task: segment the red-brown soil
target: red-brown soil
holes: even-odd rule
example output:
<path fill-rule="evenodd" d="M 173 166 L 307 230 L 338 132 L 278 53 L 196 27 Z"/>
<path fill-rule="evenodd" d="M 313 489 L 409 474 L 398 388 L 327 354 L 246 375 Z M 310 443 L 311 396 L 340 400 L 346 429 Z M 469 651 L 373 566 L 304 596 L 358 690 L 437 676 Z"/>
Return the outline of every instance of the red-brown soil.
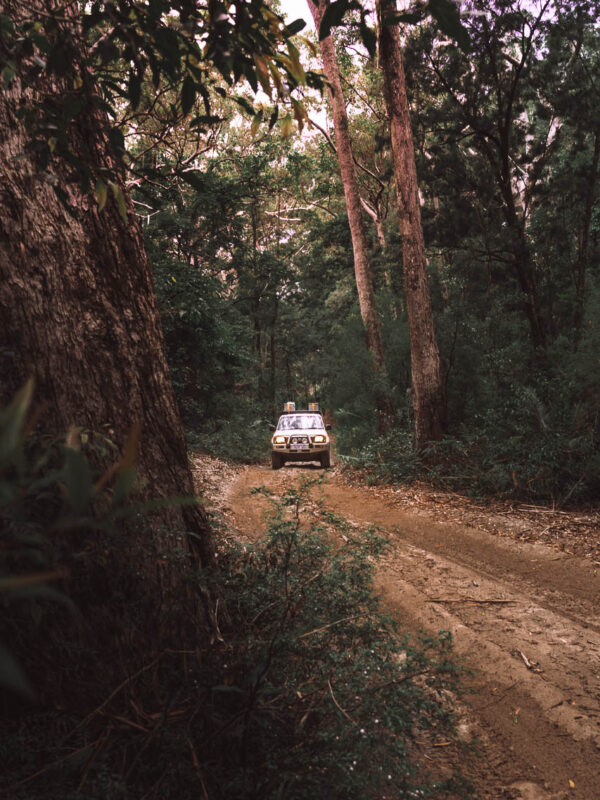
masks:
<path fill-rule="evenodd" d="M 416 486 L 408 489 L 354 485 L 337 469 L 328 472 L 321 484 L 313 488 L 313 499 L 357 526 L 380 526 L 388 535 L 391 547 L 378 568 L 377 583 L 386 604 L 410 631 L 452 632 L 456 652 L 473 673 L 466 681 L 473 692 L 457 705 L 462 737 L 476 741 L 480 755 L 459 765 L 473 782 L 482 800 L 509 798 L 528 800 L 598 800 L 600 796 L 600 555 L 597 514 L 566 514 L 536 507 L 514 508 L 487 507 L 462 498 Z M 240 537 L 256 538 L 264 531 L 266 502 L 262 496 L 250 494 L 252 487 L 265 486 L 276 495 L 321 472 L 309 465 L 290 465 L 276 472 L 265 466 L 234 467 L 203 459 L 199 486 Z M 440 771 L 464 755 L 449 747 L 439 754 Z M 437 754 L 424 747 L 423 758 L 431 761 Z"/>

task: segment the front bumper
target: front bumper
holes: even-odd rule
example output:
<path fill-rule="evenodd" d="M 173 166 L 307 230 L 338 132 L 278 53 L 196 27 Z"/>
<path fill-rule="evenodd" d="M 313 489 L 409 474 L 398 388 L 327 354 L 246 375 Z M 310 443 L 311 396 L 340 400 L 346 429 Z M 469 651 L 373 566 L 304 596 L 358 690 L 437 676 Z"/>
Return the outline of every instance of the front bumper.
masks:
<path fill-rule="evenodd" d="M 301 449 L 295 448 L 289 443 L 278 444 L 272 443 L 272 452 L 284 456 L 286 460 L 293 461 L 305 461 L 318 460 L 321 455 L 330 451 L 330 443 L 310 443 Z"/>

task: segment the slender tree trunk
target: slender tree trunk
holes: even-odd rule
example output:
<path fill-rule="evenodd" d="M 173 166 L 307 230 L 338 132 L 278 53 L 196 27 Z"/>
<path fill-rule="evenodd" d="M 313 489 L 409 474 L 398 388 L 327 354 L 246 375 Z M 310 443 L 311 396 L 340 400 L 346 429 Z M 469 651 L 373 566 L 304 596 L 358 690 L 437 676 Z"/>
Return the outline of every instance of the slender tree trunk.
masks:
<path fill-rule="evenodd" d="M 411 350 L 412 391 L 415 422 L 415 444 L 419 449 L 428 442 L 440 439 L 446 429 L 446 396 L 441 372 L 440 359 L 433 322 L 426 265 L 426 256 L 421 219 L 413 141 L 399 34 L 397 25 L 383 22 L 396 11 L 395 0 L 377 0 L 380 63 L 383 75 L 385 100 L 390 124 L 392 151 L 402 242 L 403 264 Z"/>
<path fill-rule="evenodd" d="M 589 175 L 586 192 L 583 227 L 580 246 L 577 260 L 576 277 L 576 291 L 574 321 L 574 335 L 575 350 L 579 345 L 584 313 L 585 282 L 589 249 L 589 239 L 595 191 L 598 175 L 598 170 L 600 159 L 600 129 L 596 129 L 594 136 L 594 148 L 591 169 Z"/>
<path fill-rule="evenodd" d="M 150 268 L 133 204 L 127 199 L 127 226 L 123 222 L 113 201 L 99 214 L 95 201 L 68 182 L 68 168 L 64 164 L 51 168 L 50 178 L 67 189 L 75 215 L 70 215 L 60 203 L 47 178 L 41 177 L 33 157 L 23 155 L 27 137 L 18 113 L 21 91 L 18 80 L 9 89 L 0 83 L 0 375 L 0 402 L 5 402 L 29 376 L 36 378 L 36 398 L 45 404 L 41 423 L 46 431 L 62 435 L 71 424 L 105 433 L 121 447 L 135 423 L 142 424 L 138 469 L 145 483 L 144 494 L 153 498 L 194 494 L 183 429 L 168 373 Z M 162 551 L 181 546 L 180 531 L 191 531 L 196 537 L 186 537 L 189 551 L 206 564 L 211 561 L 212 550 L 208 520 L 199 505 L 164 513 L 169 523 L 159 536 Z M 93 153 L 99 165 L 111 169 L 123 192 L 125 183 L 108 150 L 107 121 L 102 113 L 90 113 L 71 130 L 73 151 Z M 147 564 L 151 583 L 156 575 L 160 586 L 157 599 L 169 591 L 168 582 L 179 583 L 173 567 Z M 50 95 L 61 87 L 39 87 Z M 176 534 L 168 531 L 176 525 Z"/>
<path fill-rule="evenodd" d="M 384 432 L 390 428 L 396 415 L 387 385 L 387 377 L 368 254 L 368 244 L 362 212 L 349 132 L 346 107 L 340 79 L 334 40 L 329 36 L 320 42 L 325 75 L 329 84 L 329 95 L 332 108 L 338 161 L 343 184 L 353 248 L 356 283 L 362 319 L 366 330 L 367 347 L 374 357 L 376 386 L 375 390 L 379 433 Z M 327 3 L 316 4 L 311 0 L 307 0 L 318 33 L 322 15 Z"/>
<path fill-rule="evenodd" d="M 263 346 L 262 326 L 259 314 L 259 301 L 255 301 L 253 306 L 254 347 L 257 361 L 257 401 L 262 402 L 264 398 L 264 369 Z"/>
<path fill-rule="evenodd" d="M 378 241 L 382 251 L 385 252 L 387 243 L 386 242 L 385 232 L 383 220 L 378 214 L 375 220 L 375 222 Z"/>
<path fill-rule="evenodd" d="M 525 228 L 525 222 L 522 210 L 518 206 L 512 185 L 509 164 L 509 149 L 508 139 L 501 137 L 503 169 L 497 176 L 502 197 L 504 202 L 503 207 L 506 224 L 513 237 L 512 244 L 513 268 L 525 301 L 525 310 L 530 328 L 531 340 L 535 351 L 539 353 L 546 348 L 546 333 L 543 319 L 540 308 L 537 285 L 532 254 L 526 239 Z"/>
<path fill-rule="evenodd" d="M 286 354 L 285 362 L 286 374 L 286 393 L 287 398 L 295 397 L 296 391 L 295 381 L 293 380 L 292 375 L 289 359 L 289 355 Z M 277 414 L 274 415 L 276 418 Z"/>
<path fill-rule="evenodd" d="M 270 391 L 271 409 L 272 417 L 275 418 L 277 414 L 276 399 L 276 373 L 277 358 L 276 335 L 276 327 L 278 315 L 278 300 L 276 297 L 275 302 L 275 309 L 270 326 Z"/>

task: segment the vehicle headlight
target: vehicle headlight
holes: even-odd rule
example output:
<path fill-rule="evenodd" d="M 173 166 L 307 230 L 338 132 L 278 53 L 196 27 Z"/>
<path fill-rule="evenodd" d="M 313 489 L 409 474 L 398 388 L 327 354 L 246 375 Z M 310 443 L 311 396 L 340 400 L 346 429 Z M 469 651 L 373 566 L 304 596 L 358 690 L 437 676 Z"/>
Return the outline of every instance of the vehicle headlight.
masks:
<path fill-rule="evenodd" d="M 323 435 L 316 435 L 312 437 L 313 442 L 316 443 L 322 443 L 326 442 L 326 437 Z"/>
<path fill-rule="evenodd" d="M 280 444 L 284 444 L 286 441 L 286 437 L 281 435 L 278 435 L 273 438 L 274 443 Z"/>

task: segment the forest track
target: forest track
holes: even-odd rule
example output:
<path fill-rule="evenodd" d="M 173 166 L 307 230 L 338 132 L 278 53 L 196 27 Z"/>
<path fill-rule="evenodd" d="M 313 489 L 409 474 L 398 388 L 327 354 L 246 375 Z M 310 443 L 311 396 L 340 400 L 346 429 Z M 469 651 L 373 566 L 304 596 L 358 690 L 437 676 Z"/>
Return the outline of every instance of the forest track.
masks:
<path fill-rule="evenodd" d="M 376 580 L 386 605 L 400 619 L 404 628 L 414 632 L 448 630 L 452 632 L 456 652 L 472 672 L 466 683 L 472 691 L 459 706 L 460 730 L 465 739 L 476 743 L 481 756 L 460 764 L 463 773 L 473 781 L 481 799 L 518 798 L 525 800 L 600 800 L 600 570 L 597 562 L 542 545 L 496 536 L 481 528 L 444 521 L 407 511 L 404 503 L 390 492 L 372 492 L 366 487 L 349 486 L 334 469 L 312 490 L 313 499 L 358 527 L 377 525 L 386 531 L 391 545 L 377 572 Z M 218 490 L 220 510 L 240 536 L 254 539 L 264 531 L 268 501 L 250 491 L 262 485 L 277 495 L 322 472 L 309 465 L 291 465 L 277 472 L 262 466 L 233 468 Z M 441 775 L 460 758 L 459 751 L 448 749 L 423 755 L 429 760 L 438 757 Z"/>

